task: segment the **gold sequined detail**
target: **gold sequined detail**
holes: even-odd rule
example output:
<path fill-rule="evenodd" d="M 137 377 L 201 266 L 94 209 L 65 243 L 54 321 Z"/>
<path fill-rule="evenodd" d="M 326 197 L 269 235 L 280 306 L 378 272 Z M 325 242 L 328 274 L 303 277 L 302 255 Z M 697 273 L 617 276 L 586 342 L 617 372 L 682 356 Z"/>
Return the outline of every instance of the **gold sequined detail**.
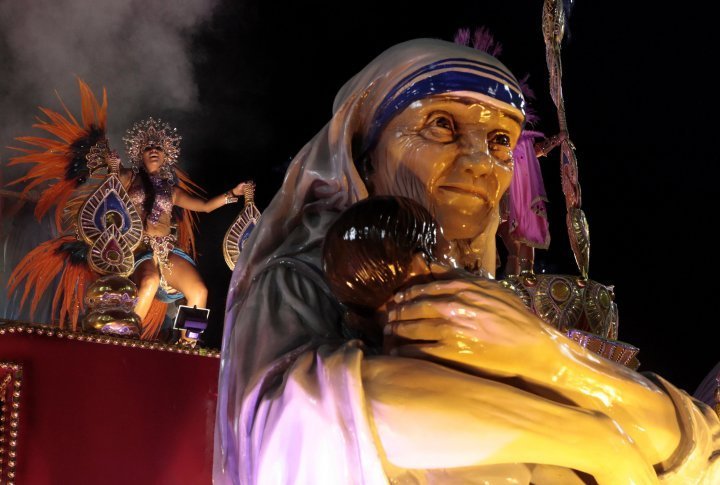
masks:
<path fill-rule="evenodd" d="M 557 280 L 551 285 L 550 292 L 553 299 L 557 302 L 561 303 L 566 301 L 570 297 L 571 291 L 569 285 L 565 282 L 561 280 Z"/>

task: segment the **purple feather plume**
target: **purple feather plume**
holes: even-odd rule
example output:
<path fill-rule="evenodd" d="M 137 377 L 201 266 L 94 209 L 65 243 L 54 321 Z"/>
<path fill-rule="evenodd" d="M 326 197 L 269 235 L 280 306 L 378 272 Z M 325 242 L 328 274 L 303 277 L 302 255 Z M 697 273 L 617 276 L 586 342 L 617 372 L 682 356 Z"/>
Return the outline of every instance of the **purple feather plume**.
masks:
<path fill-rule="evenodd" d="M 454 39 L 454 43 L 461 45 L 470 46 L 470 28 L 460 28 L 456 33 Z"/>
<path fill-rule="evenodd" d="M 525 119 L 526 123 L 531 127 L 535 125 L 539 121 L 539 117 L 536 111 L 534 110 L 529 101 L 536 99 L 535 94 L 531 87 L 528 85 L 529 74 L 526 74 L 523 78 L 519 80 L 519 84 L 522 92 L 526 100 L 525 111 L 526 116 Z"/>
<path fill-rule="evenodd" d="M 475 28 L 473 36 L 473 48 L 486 52 L 494 57 L 498 57 L 502 52 L 502 45 L 497 41 L 489 30 L 485 27 Z"/>
<path fill-rule="evenodd" d="M 502 52 L 502 45 L 497 41 L 487 27 L 480 27 L 475 29 L 471 36 L 471 30 L 468 28 L 462 28 L 458 29 L 454 37 L 454 42 L 461 45 L 470 46 L 472 40 L 472 47 L 485 52 L 497 58 Z"/>

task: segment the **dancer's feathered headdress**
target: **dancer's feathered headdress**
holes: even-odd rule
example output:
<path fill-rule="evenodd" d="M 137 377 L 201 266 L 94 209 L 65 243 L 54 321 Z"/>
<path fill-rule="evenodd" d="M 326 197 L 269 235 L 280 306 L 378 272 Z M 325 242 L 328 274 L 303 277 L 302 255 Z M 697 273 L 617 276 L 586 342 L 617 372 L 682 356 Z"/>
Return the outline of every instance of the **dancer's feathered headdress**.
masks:
<path fill-rule="evenodd" d="M 165 155 L 165 164 L 171 166 L 177 163 L 180 152 L 180 142 L 182 137 L 177 134 L 177 129 L 172 127 L 167 123 L 163 123 L 161 119 L 155 119 L 151 117 L 136 123 L 126 132 L 126 136 L 122 139 L 125 143 L 127 152 L 134 169 L 141 165 L 143 152 L 147 147 L 156 146 L 161 147 Z"/>

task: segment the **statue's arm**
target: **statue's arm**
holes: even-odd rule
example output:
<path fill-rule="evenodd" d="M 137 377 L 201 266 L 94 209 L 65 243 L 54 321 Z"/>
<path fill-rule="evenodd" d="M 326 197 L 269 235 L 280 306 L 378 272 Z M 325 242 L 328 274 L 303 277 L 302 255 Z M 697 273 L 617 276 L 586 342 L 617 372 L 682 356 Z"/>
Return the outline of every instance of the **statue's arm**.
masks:
<path fill-rule="evenodd" d="M 677 449 L 681 436 L 676 409 L 668 395 L 640 374 L 592 354 L 531 314 L 517 298 L 492 281 L 447 280 L 414 287 L 397 296 L 397 303 L 388 316 L 391 323 L 387 331 L 395 336 L 409 339 L 410 343 L 396 348 L 398 355 L 435 360 L 474 373 L 502 378 L 520 377 L 534 393 L 549 397 L 560 396 L 579 407 L 602 413 L 617 422 L 635 441 L 651 463 L 659 463 L 665 460 Z"/>
<path fill-rule="evenodd" d="M 362 375 L 365 397 L 374 428 L 388 462 L 398 467 L 427 469 L 493 465 L 505 463 L 538 463 L 575 469 L 591 474 L 600 483 L 655 483 L 655 472 L 639 448 L 609 417 L 601 413 L 555 402 L 502 383 L 459 372 L 428 362 L 411 359 L 387 357 L 370 357 L 363 360 Z"/>

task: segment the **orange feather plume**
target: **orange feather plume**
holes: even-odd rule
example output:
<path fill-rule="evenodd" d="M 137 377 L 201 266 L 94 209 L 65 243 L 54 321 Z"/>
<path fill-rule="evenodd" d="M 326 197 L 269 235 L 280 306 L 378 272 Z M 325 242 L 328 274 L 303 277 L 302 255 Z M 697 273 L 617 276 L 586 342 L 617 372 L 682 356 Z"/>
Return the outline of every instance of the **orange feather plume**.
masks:
<path fill-rule="evenodd" d="M 152 340 L 156 339 L 162 325 L 167 309 L 167 304 L 155 299 L 153 300 L 147 314 L 142 323 L 143 326 L 141 334 L 141 339 L 146 340 Z"/>
<path fill-rule="evenodd" d="M 77 324 L 84 307 L 83 299 L 87 288 L 97 277 L 86 264 L 74 264 L 68 263 L 65 267 L 53 301 L 52 311 L 54 315 L 61 300 L 59 320 L 60 327 L 63 327 L 68 318 L 73 331 L 77 330 Z"/>
<path fill-rule="evenodd" d="M 26 255 L 17 265 L 10 276 L 8 284 L 8 292 L 13 293 L 24 279 L 25 281 L 23 295 L 21 299 L 20 306 L 24 305 L 31 291 L 33 295 L 30 305 L 30 313 L 32 318 L 43 295 L 53 281 L 62 273 L 52 301 L 51 319 L 59 315 L 58 324 L 63 327 L 68 318 L 72 329 L 76 329 L 79 316 L 83 309 L 83 298 L 86 286 L 97 277 L 86 264 L 74 264 L 68 261 L 70 255 L 59 250 L 63 244 L 76 241 L 74 236 L 64 236 L 41 244 Z"/>
<path fill-rule="evenodd" d="M 197 259 L 194 233 L 197 231 L 197 223 L 198 217 L 195 212 L 184 209 L 182 209 L 183 213 L 182 220 L 178 222 L 177 233 L 177 240 L 179 248 L 188 253 L 193 259 Z M 176 167 L 176 172 L 178 179 L 178 186 L 182 189 L 195 196 L 201 196 L 204 191 L 200 186 L 193 182 L 185 172 Z"/>
<path fill-rule="evenodd" d="M 25 175 L 13 181 L 8 185 L 24 183 L 23 196 L 39 185 L 50 183 L 49 187 L 43 190 L 35 210 L 35 215 L 39 221 L 52 206 L 56 205 L 55 221 L 58 231 L 63 232 L 66 228 L 61 227 L 62 215 L 65 206 L 78 184 L 77 178 L 68 178 L 68 171 L 75 155 L 73 144 L 85 137 L 89 137 L 93 131 L 104 135 L 107 121 L 107 93 L 103 90 L 102 105 L 84 81 L 78 79 L 81 102 L 81 125 L 60 99 L 65 115 L 46 108 L 40 108 L 46 119 L 39 118 L 33 126 L 55 136 L 58 139 L 38 137 L 20 137 L 16 139 L 34 148 L 12 148 L 25 154 L 11 159 L 8 165 L 31 164 L 35 165 Z"/>

